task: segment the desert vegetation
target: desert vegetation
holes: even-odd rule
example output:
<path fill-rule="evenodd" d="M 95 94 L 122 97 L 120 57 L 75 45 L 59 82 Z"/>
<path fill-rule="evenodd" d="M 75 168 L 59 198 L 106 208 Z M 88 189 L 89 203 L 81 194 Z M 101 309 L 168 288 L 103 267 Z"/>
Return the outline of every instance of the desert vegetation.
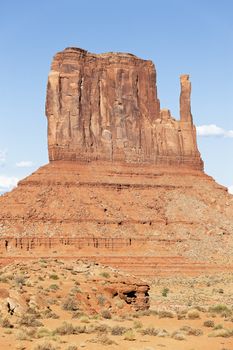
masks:
<path fill-rule="evenodd" d="M 233 342 L 233 310 L 231 300 L 231 294 L 233 283 L 233 276 L 228 274 L 204 276 L 193 278 L 160 278 L 153 281 L 150 292 L 150 309 L 135 310 L 127 303 L 128 297 L 121 299 L 117 295 L 113 296 L 110 292 L 111 288 L 110 279 L 119 275 L 117 271 L 103 266 L 90 263 L 73 261 L 68 262 L 54 259 L 41 259 L 26 263 L 19 262 L 5 267 L 0 270 L 0 297 L 1 301 L 0 324 L 0 341 L 4 349 L 27 350 L 46 350 L 109 349 L 156 350 L 159 344 L 168 350 L 179 349 L 185 349 L 201 350 L 205 346 L 214 350 L 231 350 Z M 108 291 L 104 295 L 102 285 Z M 90 286 L 89 280 L 93 282 Z"/>

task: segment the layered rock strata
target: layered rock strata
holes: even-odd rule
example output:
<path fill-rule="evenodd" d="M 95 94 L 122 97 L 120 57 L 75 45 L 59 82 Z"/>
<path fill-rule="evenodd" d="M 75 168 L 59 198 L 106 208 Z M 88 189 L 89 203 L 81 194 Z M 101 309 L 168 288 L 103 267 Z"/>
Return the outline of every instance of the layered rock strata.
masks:
<path fill-rule="evenodd" d="M 131 54 L 119 53 L 93 54 L 79 48 L 68 48 L 56 54 L 53 60 L 48 80 L 46 108 L 46 113 L 48 120 L 48 145 L 50 161 L 61 160 L 78 160 L 87 161 L 94 160 L 123 161 L 129 163 L 141 163 L 185 165 L 191 168 L 202 169 L 203 163 L 197 148 L 195 127 L 192 120 L 190 101 L 191 84 L 187 75 L 181 76 L 181 86 L 180 105 L 181 117 L 180 122 L 174 119 L 168 110 L 160 110 L 160 104 L 157 94 L 155 65 L 150 60 L 143 60 Z"/>
<path fill-rule="evenodd" d="M 220 263 L 233 262 L 232 254 L 233 244 L 233 200 L 226 190 L 203 172 L 203 163 L 197 148 L 195 127 L 193 123 L 190 104 L 191 84 L 187 75 L 181 76 L 180 121 L 175 120 L 168 109 L 160 109 L 156 86 L 156 74 L 153 64 L 129 54 L 113 54 L 94 55 L 80 49 L 69 48 L 56 55 L 53 61 L 48 83 L 46 109 L 48 121 L 48 143 L 50 163 L 40 168 L 33 174 L 20 182 L 16 189 L 0 197 L 0 253 L 7 257 L 13 254 L 57 254 L 85 256 L 106 256 L 108 265 L 114 254 L 127 257 L 121 261 L 133 267 L 136 259 L 140 263 L 138 256 L 142 256 L 142 268 L 140 274 L 151 275 L 151 271 L 145 273 L 144 257 L 152 256 L 151 266 L 154 271 L 162 258 L 165 262 L 172 257 L 166 269 L 171 271 L 171 265 L 191 267 L 183 258 L 193 261 L 211 261 Z M 118 261 L 112 261 L 113 266 L 119 265 Z M 129 253 L 134 260 L 130 262 Z"/>

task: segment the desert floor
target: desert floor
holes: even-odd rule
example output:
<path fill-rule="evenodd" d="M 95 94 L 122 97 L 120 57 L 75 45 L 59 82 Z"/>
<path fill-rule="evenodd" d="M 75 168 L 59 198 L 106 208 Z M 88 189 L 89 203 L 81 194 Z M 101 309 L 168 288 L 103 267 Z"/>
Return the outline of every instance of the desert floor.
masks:
<path fill-rule="evenodd" d="M 233 274 L 225 273 L 195 277 L 185 277 L 157 278 L 150 281 L 150 310 L 136 312 L 132 310 L 125 312 L 119 302 L 119 312 L 112 313 L 108 303 L 109 312 L 90 313 L 78 310 L 73 304 L 69 305 L 65 304 L 67 297 L 71 300 L 76 298 L 77 293 L 82 293 L 82 281 L 94 275 L 102 276 L 103 283 L 107 283 L 109 274 L 116 273 L 111 269 L 98 265 L 79 265 L 79 271 L 75 270 L 76 261 L 70 262 L 68 267 L 62 260 L 52 259 L 39 259 L 32 262 L 21 262 L 10 264 L 0 269 L 0 298 L 1 306 L 0 329 L 0 349 L 35 350 L 52 350 L 59 349 L 64 350 L 91 349 L 154 350 L 160 349 L 173 350 L 233 350 L 233 300 L 232 296 L 233 280 Z M 11 315 L 2 307 L 8 290 L 15 294 L 17 300 L 21 300 L 22 310 Z M 24 306 L 28 299 L 37 301 L 38 307 L 36 312 L 32 306 L 26 310 Z M 105 301 L 101 298 L 101 306 L 106 309 Z M 89 287 L 95 289 L 93 284 Z"/>

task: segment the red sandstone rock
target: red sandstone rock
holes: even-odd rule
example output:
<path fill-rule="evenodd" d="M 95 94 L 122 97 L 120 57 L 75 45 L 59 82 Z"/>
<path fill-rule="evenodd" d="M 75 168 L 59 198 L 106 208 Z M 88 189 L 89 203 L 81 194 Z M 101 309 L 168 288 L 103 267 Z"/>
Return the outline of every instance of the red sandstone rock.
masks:
<path fill-rule="evenodd" d="M 46 109 L 46 113 L 48 120 L 48 144 L 50 161 L 59 160 L 82 160 L 86 161 L 95 160 L 122 161 L 130 163 L 177 164 L 184 164 L 192 168 L 203 169 L 203 164 L 197 148 L 195 127 L 193 126 L 190 108 L 190 83 L 187 76 L 181 76 L 181 122 L 177 121 L 171 117 L 169 112 L 160 111 L 160 105 L 157 95 L 155 67 L 151 61 L 140 59 L 131 54 L 119 53 L 93 54 L 79 48 L 68 48 L 54 56 L 48 81 Z"/>
<path fill-rule="evenodd" d="M 50 254 L 55 251 L 66 254 L 89 255 L 107 254 L 107 260 L 102 263 L 110 264 L 112 252 L 123 251 L 126 257 L 133 252 L 137 256 L 151 254 L 156 257 L 183 256 L 196 260 L 211 260 L 213 256 L 215 261 L 232 260 L 233 239 L 232 234 L 233 201 L 226 189 L 216 183 L 202 171 L 202 161 L 196 145 L 196 132 L 192 120 L 190 101 L 191 87 L 188 76 L 181 76 L 180 121 L 175 120 L 167 109 L 160 110 L 156 89 L 156 83 L 154 65 L 149 61 L 143 61 L 130 54 L 114 54 L 94 55 L 79 49 L 67 49 L 55 56 L 48 82 L 47 105 L 49 154 L 51 162 L 20 182 L 17 188 L 10 193 L 0 196 L 0 253 L 9 256 L 20 253 Z M 144 261 L 138 261 L 139 266 L 147 266 Z M 174 260 L 170 260 L 169 271 Z M 128 262 L 123 259 L 121 266 Z M 10 237 L 8 245 L 4 241 Z M 113 267 L 119 264 L 116 260 Z M 135 265 L 131 260 L 131 267 Z"/>

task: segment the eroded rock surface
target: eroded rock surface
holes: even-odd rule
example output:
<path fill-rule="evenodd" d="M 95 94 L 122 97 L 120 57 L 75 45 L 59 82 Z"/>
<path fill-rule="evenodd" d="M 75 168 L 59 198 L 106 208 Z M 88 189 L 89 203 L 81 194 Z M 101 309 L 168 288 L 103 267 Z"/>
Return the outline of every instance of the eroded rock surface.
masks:
<path fill-rule="evenodd" d="M 169 110 L 160 110 L 160 104 L 157 94 L 155 65 L 150 60 L 143 60 L 131 54 L 119 53 L 93 54 L 79 48 L 68 48 L 55 55 L 49 76 L 47 91 L 46 113 L 48 120 L 48 144 L 50 161 L 59 160 L 82 160 L 86 161 L 95 160 L 122 161 L 130 163 L 183 164 L 192 168 L 202 169 L 203 165 L 196 143 L 196 131 L 192 121 L 190 102 L 191 85 L 187 75 L 181 76 L 181 95 L 180 100 L 181 120 L 177 121 L 170 114 Z"/>
<path fill-rule="evenodd" d="M 20 261 L 12 264 L 1 269 L 0 294 L 0 312 L 6 316 L 22 316 L 28 312 L 40 314 L 40 318 L 47 317 L 49 318 L 54 311 L 53 304 L 49 303 L 50 298 L 57 299 L 56 305 L 62 309 L 71 312 L 79 311 L 89 314 L 101 314 L 102 311 L 107 311 L 111 314 L 126 314 L 133 311 L 146 310 L 149 308 L 149 285 L 145 282 L 119 272 L 118 270 L 94 263 L 80 260 L 69 260 L 69 261 L 54 259 L 36 259 L 36 260 L 25 262 Z M 40 288 L 36 283 L 40 281 Z"/>

